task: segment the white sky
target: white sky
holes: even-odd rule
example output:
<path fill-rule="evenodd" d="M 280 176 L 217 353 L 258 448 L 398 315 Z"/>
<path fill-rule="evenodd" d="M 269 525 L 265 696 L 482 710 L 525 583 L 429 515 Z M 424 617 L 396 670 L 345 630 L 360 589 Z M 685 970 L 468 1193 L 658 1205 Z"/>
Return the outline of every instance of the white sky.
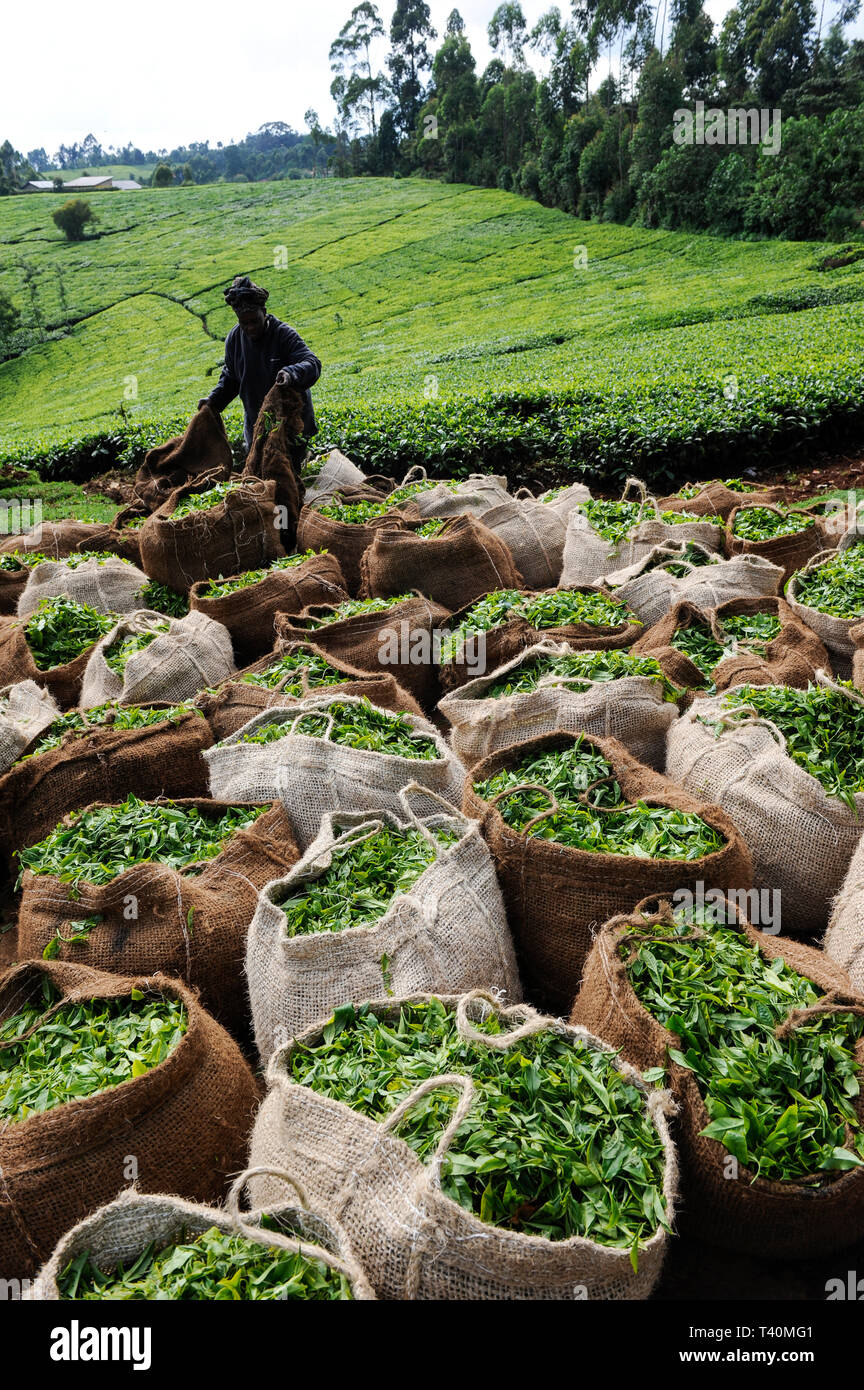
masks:
<path fill-rule="evenodd" d="M 4 51 L 19 58 L 5 63 L 0 94 L 0 135 L 22 151 L 44 146 L 51 156 L 59 144 L 80 140 L 91 130 L 104 145 L 123 145 L 129 138 L 142 149 L 170 148 L 198 140 L 228 143 L 272 120 L 282 120 L 303 131 L 305 109 L 313 106 L 326 126 L 335 114 L 330 94 L 329 47 L 357 0 L 243 0 L 241 5 L 218 0 L 147 0 L 145 4 L 118 4 L 116 0 L 42 0 L 37 8 L 10 4 L 4 16 Z M 499 0 L 457 0 L 480 72 L 491 57 L 485 28 Z M 431 0 L 432 20 L 440 36 L 455 0 Z M 551 0 L 521 0 L 529 28 L 550 5 Z M 707 0 L 707 10 L 717 22 L 729 7 L 730 0 Z M 386 28 L 393 9 L 391 0 L 378 0 Z M 825 27 L 836 9 L 835 0 L 827 0 Z M 559 0 L 559 8 L 567 14 L 567 0 Z"/>

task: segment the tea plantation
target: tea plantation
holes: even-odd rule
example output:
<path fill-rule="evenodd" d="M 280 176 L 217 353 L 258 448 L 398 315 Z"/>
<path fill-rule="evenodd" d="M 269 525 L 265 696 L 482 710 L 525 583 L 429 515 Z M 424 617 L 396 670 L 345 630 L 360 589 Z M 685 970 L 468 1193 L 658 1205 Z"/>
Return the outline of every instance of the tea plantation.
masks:
<path fill-rule="evenodd" d="M 325 363 L 315 395 L 323 445 L 338 444 L 373 471 L 398 472 L 416 462 L 457 473 L 484 466 L 525 478 L 540 461 L 555 461 L 561 471 L 611 478 L 634 471 L 660 484 L 688 471 L 788 459 L 814 445 L 841 445 L 864 426 L 864 265 L 821 243 L 745 242 L 579 221 L 504 192 L 419 180 L 354 179 L 195 187 L 92 196 L 96 234 L 81 243 L 66 243 L 50 221 L 59 196 L 27 195 L 0 199 L 0 285 L 29 317 L 28 264 L 45 323 L 45 339 L 0 366 L 0 462 L 36 463 L 47 478 L 139 460 L 144 449 L 180 427 L 218 376 L 222 339 L 234 320 L 220 293 L 233 274 L 248 272 L 272 289 L 268 308 L 295 325 Z M 235 435 L 240 417 L 235 404 L 225 418 Z M 821 269 L 826 259 L 851 263 Z"/>

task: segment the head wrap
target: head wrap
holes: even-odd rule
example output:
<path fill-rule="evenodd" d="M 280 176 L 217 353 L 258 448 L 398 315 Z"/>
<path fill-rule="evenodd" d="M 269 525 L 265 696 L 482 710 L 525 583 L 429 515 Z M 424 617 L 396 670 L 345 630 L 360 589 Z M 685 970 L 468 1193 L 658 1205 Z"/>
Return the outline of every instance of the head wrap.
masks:
<path fill-rule="evenodd" d="M 224 291 L 224 299 L 229 306 L 236 311 L 251 308 L 263 307 L 269 296 L 269 291 L 253 283 L 249 276 L 236 276 L 230 287 Z"/>

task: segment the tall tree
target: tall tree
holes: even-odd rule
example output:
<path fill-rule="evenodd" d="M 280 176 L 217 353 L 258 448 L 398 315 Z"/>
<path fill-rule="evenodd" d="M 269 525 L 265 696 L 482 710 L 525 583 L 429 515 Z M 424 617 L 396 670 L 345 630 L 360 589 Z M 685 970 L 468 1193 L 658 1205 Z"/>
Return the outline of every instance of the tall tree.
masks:
<path fill-rule="evenodd" d="M 510 65 L 521 65 L 524 61 L 524 49 L 527 37 L 527 25 L 521 5 L 515 0 L 505 0 L 505 3 L 499 4 L 490 21 L 487 29 L 490 46 L 496 54 L 500 51 L 502 59 L 506 64 L 509 58 Z"/>
<path fill-rule="evenodd" d="M 386 96 L 386 82 L 382 74 L 372 73 L 371 46 L 375 39 L 384 37 L 385 33 L 377 8 L 370 0 L 362 0 L 353 10 L 350 17 L 331 46 L 329 54 L 331 69 L 336 75 L 331 86 L 331 94 L 336 102 L 344 125 L 349 129 L 358 127 L 360 112 L 367 116 L 373 137 L 377 134 L 377 105 Z"/>
<path fill-rule="evenodd" d="M 424 95 L 423 75 L 431 69 L 432 59 L 427 45 L 438 36 L 432 26 L 429 5 L 423 0 L 398 0 L 391 23 L 390 32 L 391 52 L 387 60 L 393 90 L 396 100 L 396 121 L 404 136 L 413 136 Z"/>

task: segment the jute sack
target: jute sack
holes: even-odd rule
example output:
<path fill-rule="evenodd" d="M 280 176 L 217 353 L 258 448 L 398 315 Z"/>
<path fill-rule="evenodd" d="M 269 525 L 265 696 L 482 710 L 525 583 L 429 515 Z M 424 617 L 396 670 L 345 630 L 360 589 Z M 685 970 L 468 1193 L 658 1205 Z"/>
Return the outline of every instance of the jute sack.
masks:
<path fill-rule="evenodd" d="M 827 931 L 822 944 L 825 955 L 846 971 L 855 990 L 864 995 L 864 839 L 861 839 L 853 855 L 840 891 L 834 901 Z"/>
<path fill-rule="evenodd" d="M 442 691 L 447 695 L 486 671 L 497 670 L 531 647 L 543 641 L 565 643 L 577 650 L 613 650 L 631 646 L 641 630 L 641 624 L 635 616 L 615 625 L 583 623 L 565 624 L 541 629 L 534 626 L 522 616 L 515 616 L 493 629 L 479 632 L 459 649 L 452 661 L 442 661 L 438 669 L 438 677 Z M 456 629 L 469 615 L 470 603 L 448 617 L 447 628 Z M 603 592 L 608 597 L 619 598 L 599 586 L 580 586 L 579 592 Z M 520 590 L 528 599 L 538 597 L 536 592 Z"/>
<path fill-rule="evenodd" d="M 362 485 L 367 477 L 359 467 L 338 449 L 333 448 L 321 461 L 315 459 L 304 470 L 305 502 L 308 506 L 323 497 L 338 493 L 343 486 Z"/>
<path fill-rule="evenodd" d="M 340 565 L 333 555 L 313 555 L 297 566 L 271 570 L 259 581 L 221 597 L 208 597 L 206 591 L 211 581 L 199 581 L 190 589 L 190 608 L 203 613 L 226 628 L 231 637 L 238 664 L 246 665 L 256 660 L 272 649 L 275 639 L 274 621 L 277 613 L 296 614 L 311 606 L 338 603 L 348 598 Z"/>
<path fill-rule="evenodd" d="M 842 618 L 824 613 L 803 603 L 798 596 L 799 578 L 810 573 L 837 555 L 859 544 L 861 538 L 853 531 L 849 531 L 840 537 L 836 548 L 827 549 L 811 557 L 798 573 L 791 574 L 785 586 L 785 598 L 793 612 L 824 644 L 835 661 L 839 658 L 841 664 L 847 667 L 842 672 L 845 678 L 849 673 L 848 666 L 855 654 L 855 642 L 852 635 L 852 629 L 861 622 L 861 614 L 851 618 Z"/>
<path fill-rule="evenodd" d="M 95 724 L 83 734 L 68 733 L 58 747 L 19 762 L 0 777 L 0 858 L 10 863 L 13 853 L 45 837 L 67 813 L 99 800 L 119 801 L 131 792 L 143 799 L 204 796 L 207 790 L 207 768 L 201 753 L 214 742 L 210 727 L 201 713 L 194 711 L 146 726 L 129 729 L 115 729 L 111 723 Z"/>
<path fill-rule="evenodd" d="M 690 563 L 682 560 L 678 548 L 661 547 L 654 550 L 642 561 L 626 570 L 607 576 L 607 584 L 617 598 L 628 605 L 646 627 L 657 623 L 676 604 L 686 600 L 699 609 L 716 608 L 734 599 L 762 597 L 779 593 L 783 575 L 782 569 L 760 556 L 744 554 L 704 566 L 692 566 L 686 576 L 673 575 L 656 563 L 665 559 L 675 562 L 676 566 Z"/>
<path fill-rule="evenodd" d="M 827 549 L 835 548 L 840 535 L 828 527 L 819 515 L 812 526 L 793 534 L 760 541 L 745 540 L 735 534 L 734 528 L 738 514 L 751 509 L 753 504 L 749 502 L 734 509 L 726 523 L 724 546 L 727 555 L 746 554 L 759 555 L 782 568 L 784 582 L 816 555 Z M 765 509 L 783 514 L 782 509 L 769 503 Z"/>
<path fill-rule="evenodd" d="M 696 689 L 711 681 L 719 692 L 741 684 L 770 684 L 804 688 L 815 679 L 816 670 L 830 668 L 827 651 L 814 633 L 801 622 L 782 598 L 770 597 L 732 600 L 715 609 L 702 610 L 687 602 L 679 603 L 637 640 L 632 649 L 633 654 L 653 657 L 676 685 Z M 719 644 L 726 646 L 730 640 L 722 629 L 725 618 L 765 613 L 777 617 L 781 625 L 778 635 L 767 644 L 763 656 L 731 641 L 731 654 L 722 658 L 707 678 L 684 652 L 670 645 L 677 631 L 695 624 L 708 625 Z"/>
<path fill-rule="evenodd" d="M 328 661 L 341 661 L 370 674 L 390 673 L 425 711 L 432 712 L 440 695 L 435 639 L 450 618 L 448 609 L 424 597 L 418 596 L 381 612 L 363 613 L 313 629 L 306 626 L 309 620 L 328 616 L 325 607 L 308 610 L 299 615 L 278 617 L 275 623 L 277 638 L 281 643 L 312 642 Z"/>
<path fill-rule="evenodd" d="M 783 499 L 783 487 L 770 487 L 745 493 L 729 488 L 721 479 L 703 483 L 698 492 L 692 498 L 682 498 L 680 494 L 672 494 L 657 500 L 660 511 L 683 510 L 699 515 L 718 515 L 725 521 L 739 505 L 760 506 L 770 505 Z"/>
<path fill-rule="evenodd" d="M 422 518 L 441 517 L 452 517 L 465 514 L 483 517 L 487 511 L 510 500 L 506 477 L 488 474 L 472 474 L 455 485 L 442 482 L 434 487 L 418 492 L 412 500 Z M 404 486 L 411 481 L 426 478 L 426 471 L 420 466 L 410 470 L 399 486 Z"/>
<path fill-rule="evenodd" d="M 302 852 L 306 850 L 318 835 L 323 816 L 330 812 L 389 811 L 399 815 L 401 788 L 414 781 L 458 808 L 465 774 L 464 768 L 431 723 L 412 715 L 404 715 L 409 726 L 434 742 L 438 755 L 435 759 L 412 758 L 342 745 L 325 738 L 292 732 L 294 724 L 306 714 L 327 714 L 331 703 L 360 704 L 356 696 L 325 694 L 299 702 L 291 708 L 265 710 L 204 755 L 209 766 L 211 795 L 222 800 L 282 800 L 290 817 L 293 834 Z M 284 723 L 290 731 L 283 737 L 266 745 L 242 742 L 242 737 L 269 723 Z"/>
<path fill-rule="evenodd" d="M 246 460 L 242 476 L 246 479 L 257 479 L 265 482 L 272 481 L 275 486 L 275 502 L 278 509 L 277 526 L 280 540 L 288 554 L 294 549 L 299 515 L 305 489 L 292 460 L 292 453 L 297 453 L 304 426 L 304 395 L 296 388 L 273 385 L 264 400 L 254 426 L 253 443 Z"/>
<path fill-rule="evenodd" d="M 285 1166 L 302 1181 L 314 1205 L 342 1224 L 379 1298 L 408 1300 L 533 1301 L 647 1299 L 660 1275 L 668 1238 L 661 1226 L 639 1249 L 636 1271 L 628 1250 L 614 1249 L 579 1235 L 556 1241 L 484 1223 L 440 1191 L 440 1166 L 475 1098 L 475 1084 L 468 1073 L 443 1074 L 420 1084 L 380 1122 L 289 1079 L 293 1048 L 320 1042 L 326 1025 L 320 1020 L 274 1056 L 267 1067 L 268 1094 L 259 1111 L 251 1139 L 251 1164 Z M 437 996 L 456 1016 L 459 1032 L 477 1046 L 508 1050 L 535 1033 L 549 1030 L 593 1048 L 609 1051 L 608 1044 L 584 1030 L 538 1014 L 526 1004 L 503 1010 L 491 996 L 477 990 L 462 996 Z M 458 1089 L 462 1094 L 431 1161 L 425 1166 L 395 1130 L 408 1111 L 426 1095 L 440 1089 Z M 648 1088 L 640 1073 L 622 1061 L 621 1069 L 641 1094 L 661 1140 L 665 1158 L 663 1188 L 668 1218 L 674 1219 L 678 1167 L 665 1116 L 669 1093 Z M 489 1035 L 475 1026 L 492 1007 L 510 1028 L 506 1034 Z M 374 1011 L 380 1018 L 397 1019 L 402 1006 L 430 996 L 375 1002 Z M 252 1198 L 259 1207 L 274 1199 L 275 1184 L 262 1176 L 251 1184 Z"/>
<path fill-rule="evenodd" d="M 124 617 L 92 650 L 83 678 L 80 703 L 84 709 L 116 700 L 123 704 L 173 703 L 194 698 L 200 691 L 229 677 L 236 672 L 230 636 L 223 626 L 201 612 L 191 612 L 183 619 L 167 618 L 161 614 L 143 609 Z M 106 661 L 105 652 L 113 643 L 134 635 L 145 633 L 166 622 L 170 626 L 145 647 L 130 656 L 121 674 L 113 670 Z"/>
<path fill-rule="evenodd" d="M 642 765 L 616 740 L 586 734 L 558 733 L 532 738 L 490 755 L 472 769 L 464 787 L 463 813 L 481 822 L 496 864 L 526 992 L 544 1002 L 552 1011 L 569 1011 L 579 987 L 595 929 L 614 913 L 627 910 L 651 893 L 671 893 L 700 882 L 713 887 L 750 887 L 753 870 L 747 846 L 729 816 L 714 803 L 720 798 L 697 798 L 660 774 Z M 722 849 L 689 861 L 589 852 L 508 828 L 496 803 L 484 801 L 474 790 L 474 785 L 535 755 L 571 747 L 581 739 L 608 760 L 626 799 L 696 814 L 726 838 Z M 550 815 L 558 805 L 550 794 Z"/>
<path fill-rule="evenodd" d="M 26 680 L 0 689 L 0 777 L 8 771 L 26 749 L 31 742 L 59 716 L 60 712 L 50 693 L 31 680 Z"/>
<path fill-rule="evenodd" d="M 380 528 L 391 529 L 399 526 L 403 518 L 418 520 L 419 516 L 416 506 L 411 502 L 362 523 L 349 523 L 322 514 L 318 505 L 364 499 L 350 497 L 344 490 L 338 496 L 322 497 L 316 506 L 305 505 L 300 514 L 297 533 L 297 550 L 304 551 L 310 549 L 327 552 L 336 556 L 342 569 L 346 587 L 352 596 L 359 593 L 361 582 L 361 559 Z M 372 500 L 367 492 L 366 499 Z"/>
<path fill-rule="evenodd" d="M 140 541 L 140 527 L 132 524 L 140 520 L 142 524 L 149 514 L 148 510 L 140 503 L 135 503 L 122 508 L 110 522 L 110 551 L 130 561 L 137 566 L 141 566 Z"/>
<path fill-rule="evenodd" d="M 187 1031 L 170 1055 L 158 1066 L 114 1087 L 4 1125 L 0 1134 L 0 1278 L 31 1277 L 51 1255 L 59 1238 L 86 1215 L 115 1196 L 124 1183 L 131 1148 L 137 1161 L 138 1183 L 143 1190 L 164 1191 L 202 1203 L 220 1199 L 228 1176 L 244 1168 L 247 1135 L 258 1098 L 255 1080 L 236 1043 L 202 1007 L 193 992 L 180 981 L 159 975 L 129 979 L 59 961 L 23 963 L 0 976 L 0 1020 L 8 1019 L 41 995 L 42 979 L 47 976 L 66 1002 L 129 998 L 133 990 L 179 999 L 187 1010 Z"/>
<path fill-rule="evenodd" d="M 197 479 L 203 474 L 211 475 L 213 482 L 228 480 L 232 466 L 232 452 L 221 415 L 208 405 L 202 405 L 192 418 L 185 432 L 148 451 L 134 479 L 135 493 L 147 510 L 152 511 L 161 506 L 174 490 Z"/>
<path fill-rule="evenodd" d="M 661 771 L 664 767 L 666 731 L 678 716 L 678 706 L 665 700 L 660 682 L 636 674 L 605 682 L 550 673 L 542 676 L 536 690 L 494 697 L 486 695 L 491 685 L 545 655 L 568 656 L 574 651 L 566 645 L 547 642 L 535 644 L 497 670 L 469 682 L 441 700 L 437 709 L 450 722 L 452 749 L 468 769 L 494 752 L 534 737 L 553 732 L 584 732 L 617 739 L 641 762 Z"/>
<path fill-rule="evenodd" d="M 131 612 L 142 606 L 143 591 L 148 581 L 143 571 L 119 557 L 111 556 L 103 560 L 90 559 L 71 567 L 66 560 L 46 560 L 32 567 L 17 606 L 17 616 L 28 618 L 44 599 L 62 595 L 104 614 Z"/>
<path fill-rule="evenodd" d="M 864 1235 L 864 1171 L 858 1169 L 842 1173 L 814 1174 L 812 1180 L 783 1182 L 760 1177 L 741 1165 L 730 1178 L 728 1152 L 719 1141 L 701 1135 L 710 1119 L 693 1073 L 668 1056 L 668 1048 L 680 1049 L 680 1040 L 645 1009 L 629 982 L 626 966 L 619 953 L 627 917 L 621 916 L 608 921 L 596 938 L 587 962 L 583 984 L 570 1020 L 597 1031 L 631 1063 L 644 1070 L 654 1066 L 665 1067 L 678 1109 L 673 1128 L 681 1166 L 682 1196 L 680 1223 L 683 1234 L 744 1253 L 779 1259 L 815 1257 L 837 1251 Z M 782 1027 L 788 1031 L 825 1009 L 839 1009 L 847 999 L 858 1012 L 864 1003 L 852 990 L 849 980 L 823 953 L 792 940 L 755 931 L 747 922 L 736 923 L 732 911 L 727 919 L 768 960 L 782 958 L 786 965 L 808 978 L 827 995 L 822 1005 L 790 1013 Z M 644 922 L 644 934 L 650 937 L 652 924 L 664 919 L 670 910 L 668 902 Z M 859 1067 L 864 1064 L 864 1040 L 855 1049 Z M 864 1104 L 858 1099 L 859 1114 L 864 1119 Z"/>
<path fill-rule="evenodd" d="M 278 524 L 275 481 L 241 481 L 215 506 L 172 520 L 172 513 L 189 494 L 207 490 L 220 480 L 212 474 L 176 489 L 162 506 L 147 519 L 139 534 L 142 567 L 150 578 L 181 592 L 187 592 L 196 581 L 241 573 L 251 569 L 262 568 L 285 553 Z"/>
<path fill-rule="evenodd" d="M 37 666 L 25 634 L 26 620 L 15 617 L 1 617 L 0 622 L 0 688 L 28 680 L 32 681 L 49 692 L 61 710 L 67 710 L 78 703 L 85 671 L 97 644 L 93 644 L 71 661 L 43 670 Z"/>
<path fill-rule="evenodd" d="M 130 1267 L 152 1246 L 159 1250 L 178 1242 L 185 1244 L 212 1228 L 280 1252 L 295 1253 L 320 1262 L 346 1277 L 352 1300 L 373 1300 L 375 1296 L 352 1254 L 345 1236 L 333 1223 L 310 1211 L 303 1189 L 279 1169 L 242 1172 L 233 1183 L 224 1207 L 198 1205 L 167 1194 L 143 1195 L 135 1187 L 125 1188 L 115 1200 L 84 1218 L 61 1238 L 49 1260 L 41 1269 L 30 1288 L 23 1294 L 22 1301 L 60 1301 L 63 1297 L 59 1285 L 65 1268 L 79 1256 L 87 1254 L 94 1267 L 106 1275 L 119 1266 Z M 264 1172 L 295 1189 L 293 1202 L 279 1200 L 263 1211 L 241 1212 L 240 1195 L 251 1174 Z M 294 1235 L 262 1228 L 261 1219 L 266 1214 L 291 1227 Z"/>
<path fill-rule="evenodd" d="M 755 887 L 780 891 L 783 933 L 821 933 L 826 928 L 831 899 L 839 891 L 864 829 L 864 794 L 856 794 L 854 811 L 837 797 L 828 796 L 820 783 L 787 755 L 784 737 L 773 723 L 724 706 L 723 697 L 701 699 L 670 729 L 667 740 L 667 774 L 690 792 L 721 804 L 740 832 L 752 856 Z M 830 683 L 824 673 L 819 673 L 819 683 Z M 710 725 L 718 723 L 722 726 L 717 735 Z"/>
<path fill-rule="evenodd" d="M 0 616 L 11 616 L 17 614 L 18 601 L 26 586 L 30 571 L 26 565 L 19 565 L 13 569 L 6 569 L 0 568 Z"/>
<path fill-rule="evenodd" d="M 400 816 L 384 812 L 372 820 L 366 812 L 325 815 L 317 838 L 289 874 L 263 887 L 247 939 L 246 969 L 257 1045 L 262 1064 L 279 1047 L 345 1002 L 359 1003 L 389 993 L 400 995 L 444 989 L 467 990 L 482 986 L 503 992 L 510 1003 L 521 1001 L 522 995 L 512 942 L 492 859 L 477 824 L 452 811 L 420 819 L 410 806 L 411 785 L 399 792 Z M 341 930 L 288 936 L 283 902 L 305 883 L 319 878 L 332 864 L 333 852 L 371 837 L 386 826 L 416 827 L 434 846 L 435 858 L 406 892 L 395 895 L 384 914 L 370 924 Z M 431 834 L 432 828 L 456 833 L 458 842 L 447 850 Z"/>
<path fill-rule="evenodd" d="M 442 532 L 435 536 L 424 537 L 415 533 L 410 524 L 379 529 L 363 555 L 360 564 L 362 597 L 385 597 L 416 591 L 450 611 L 463 606 L 491 589 L 521 587 L 523 582 L 508 545 L 473 516 L 465 515 L 446 520 Z"/>
<path fill-rule="evenodd" d="M 566 529 L 565 523 L 555 510 L 533 499 L 511 499 L 483 513 L 483 525 L 505 543 L 522 578 L 522 588 L 541 589 L 556 586 L 561 577 Z M 515 587 L 509 582 L 485 587 Z"/>
<path fill-rule="evenodd" d="M 326 654 L 312 644 L 289 643 L 281 645 L 270 655 L 240 672 L 238 677 L 200 695 L 196 701 L 210 725 L 217 743 L 241 728 L 261 711 L 274 708 L 289 708 L 301 700 L 315 695 L 338 693 L 364 697 L 379 708 L 422 716 L 421 707 L 390 673 L 370 674 Z M 344 680 L 326 687 L 309 685 L 305 672 L 301 673 L 300 690 L 294 694 L 295 682 L 290 675 L 284 677 L 277 687 L 269 688 L 246 682 L 243 677 L 264 672 L 282 655 L 290 651 L 301 651 L 324 659 L 344 676 Z"/>
<path fill-rule="evenodd" d="M 44 521 L 23 534 L 8 536 L 0 542 L 0 554 L 19 552 L 37 552 L 59 559 L 77 551 L 111 549 L 111 525 L 107 523 L 87 523 L 72 519 L 56 522 Z"/>
<path fill-rule="evenodd" d="M 858 690 L 864 690 L 864 623 L 860 622 L 850 630 L 849 635 L 854 644 L 855 649 L 852 664 L 852 680 Z"/>
<path fill-rule="evenodd" d="M 190 873 L 156 861 L 135 863 L 104 885 L 81 880 L 72 886 L 59 877 L 24 871 L 18 922 L 18 959 L 41 959 L 49 945 L 58 958 L 116 974 L 134 975 L 161 972 L 179 977 L 196 990 L 204 1006 L 236 1036 L 248 1036 L 249 1008 L 240 979 L 247 931 L 255 911 L 259 890 L 273 878 L 283 875 L 299 858 L 284 808 L 276 802 L 248 827 L 235 832 L 216 856 L 206 861 L 200 872 Z M 174 803 L 180 810 L 194 810 L 218 818 L 231 808 L 225 802 L 183 797 Z M 87 932 L 76 931 L 70 924 L 91 918 L 99 919 Z M 97 802 L 85 810 L 96 811 L 107 803 Z M 138 915 L 130 917 L 130 902 Z"/>
<path fill-rule="evenodd" d="M 537 500 L 542 504 L 555 512 L 566 526 L 570 514 L 576 506 L 591 499 L 590 489 L 582 483 L 574 483 L 562 489 L 552 488 L 541 494 Z"/>

